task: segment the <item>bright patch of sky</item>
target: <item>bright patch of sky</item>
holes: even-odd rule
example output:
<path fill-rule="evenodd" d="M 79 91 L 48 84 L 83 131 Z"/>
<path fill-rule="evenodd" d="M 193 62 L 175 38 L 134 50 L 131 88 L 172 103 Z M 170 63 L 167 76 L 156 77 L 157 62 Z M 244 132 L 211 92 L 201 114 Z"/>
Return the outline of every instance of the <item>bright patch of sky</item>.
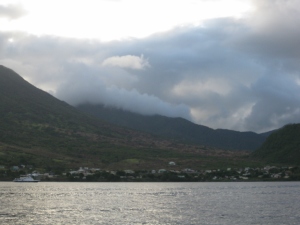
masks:
<path fill-rule="evenodd" d="M 205 0 L 200 1 L 192 0 L 86 0 L 82 1 L 66 0 L 5 0 L 1 2 L 9 5 L 16 4 L 24 9 L 25 13 L 22 17 L 13 20 L 9 19 L 5 19 L 0 20 L 1 30 L 10 31 L 23 31 L 37 35 L 52 35 L 65 37 L 86 38 L 95 38 L 104 41 L 127 38 L 142 38 L 158 32 L 169 30 L 177 26 L 190 25 L 201 25 L 204 20 L 213 18 L 224 17 L 240 17 L 251 9 L 251 5 L 249 1 L 233 0 L 213 0 L 209 1 Z"/>

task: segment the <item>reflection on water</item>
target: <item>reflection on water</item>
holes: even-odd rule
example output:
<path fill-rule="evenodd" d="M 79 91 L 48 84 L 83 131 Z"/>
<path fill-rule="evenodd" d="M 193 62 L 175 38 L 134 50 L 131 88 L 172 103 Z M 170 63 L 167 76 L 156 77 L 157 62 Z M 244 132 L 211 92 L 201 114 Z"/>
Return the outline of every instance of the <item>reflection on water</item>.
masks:
<path fill-rule="evenodd" d="M 300 182 L 278 182 L 270 183 L 266 182 L 248 183 L 48 183 L 44 182 L 36 183 L 24 183 L 0 182 L 0 224 L 132 224 L 240 224 L 299 224 L 300 218 L 299 210 L 300 206 Z"/>

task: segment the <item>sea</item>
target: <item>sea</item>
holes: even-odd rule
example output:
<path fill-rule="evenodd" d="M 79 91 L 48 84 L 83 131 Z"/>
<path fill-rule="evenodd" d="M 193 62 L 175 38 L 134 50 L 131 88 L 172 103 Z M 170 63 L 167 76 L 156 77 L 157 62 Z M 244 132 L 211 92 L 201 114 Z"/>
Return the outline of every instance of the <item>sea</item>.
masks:
<path fill-rule="evenodd" d="M 28 183 L 0 182 L 0 224 L 23 224 L 43 224 L 60 225 L 75 224 L 124 225 L 128 224 L 165 225 L 183 224 L 190 225 L 196 224 L 205 225 L 234 225 L 261 224 L 265 225 L 284 224 L 300 224 L 300 182 L 215 182 L 183 183 L 151 183 L 117 182 L 107 183 L 103 182 L 95 183 L 50 182 Z"/>

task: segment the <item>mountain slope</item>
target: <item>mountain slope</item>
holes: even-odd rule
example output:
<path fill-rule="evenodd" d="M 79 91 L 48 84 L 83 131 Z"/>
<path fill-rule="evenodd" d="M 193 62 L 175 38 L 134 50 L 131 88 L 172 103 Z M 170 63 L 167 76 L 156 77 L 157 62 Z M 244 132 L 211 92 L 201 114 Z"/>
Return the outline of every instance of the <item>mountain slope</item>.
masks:
<path fill-rule="evenodd" d="M 271 134 L 260 148 L 252 153 L 253 158 L 262 159 L 269 162 L 297 164 L 300 165 L 300 124 L 291 124 L 287 125 Z"/>
<path fill-rule="evenodd" d="M 33 86 L 13 71 L 1 65 L 0 68 L 0 164 L 13 165 L 17 163 L 36 164 L 42 166 L 58 164 L 67 167 L 66 163 L 77 165 L 82 165 L 81 163 L 94 165 L 96 164 L 116 162 L 128 158 L 141 158 L 165 155 L 172 155 L 177 150 L 181 148 L 174 143 L 159 138 L 155 138 L 151 135 L 144 133 L 122 128 L 105 122 L 83 113 L 43 91 Z"/>
<path fill-rule="evenodd" d="M 257 165 L 258 161 L 248 161 L 248 152 L 232 152 L 206 146 L 185 144 L 151 135 L 151 134 L 125 128 L 110 124 L 80 111 L 57 99 L 45 92 L 33 86 L 13 71 L 0 65 L 0 166 L 8 167 L 18 165 L 31 165 L 39 170 L 60 172 L 81 166 L 96 167 L 115 170 L 126 169 L 158 169 L 165 168 L 171 160 L 176 162 L 176 169 L 185 168 L 201 169 L 205 168 L 242 167 L 247 164 Z M 180 123 L 175 123 L 181 127 Z"/>
<path fill-rule="evenodd" d="M 0 66 L 0 112 L 1 118 L 0 122 L 1 126 L 0 133 L 2 142 L 17 143 L 19 142 L 23 144 L 26 139 L 30 137 L 30 133 L 38 135 L 38 139 L 46 139 L 50 136 L 55 136 L 56 134 L 59 140 L 59 134 L 70 132 L 72 133 L 83 132 L 87 129 L 95 131 L 98 125 L 104 127 L 107 125 L 98 121 L 94 125 L 94 121 L 67 104 L 57 99 L 45 92 L 40 90 L 27 82 L 21 77 L 10 69 Z M 104 134 L 103 129 L 97 130 L 98 134 Z M 41 142 L 41 140 L 30 140 L 32 141 Z"/>
<path fill-rule="evenodd" d="M 251 132 L 242 132 L 220 129 L 215 130 L 204 126 L 194 124 L 191 122 L 181 118 L 170 118 L 158 115 L 152 116 L 145 116 L 138 114 L 99 105 L 84 104 L 77 107 L 80 111 L 86 112 L 108 122 L 116 124 L 125 127 L 147 132 L 164 137 L 170 138 L 184 142 L 209 146 L 230 150 L 254 150 L 260 147 L 265 140 L 267 136 L 258 134 Z"/>

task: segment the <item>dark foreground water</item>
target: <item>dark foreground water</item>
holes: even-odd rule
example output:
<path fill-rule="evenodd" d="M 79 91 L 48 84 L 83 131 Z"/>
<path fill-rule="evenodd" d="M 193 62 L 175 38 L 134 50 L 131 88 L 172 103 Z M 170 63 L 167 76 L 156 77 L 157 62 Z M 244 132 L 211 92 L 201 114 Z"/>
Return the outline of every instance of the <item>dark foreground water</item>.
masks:
<path fill-rule="evenodd" d="M 107 224 L 111 225 L 124 224 L 203 224 L 236 224 L 240 225 L 249 224 L 300 224 L 300 182 L 287 182 L 219 183 L 48 183 L 44 182 L 36 183 L 24 183 L 0 182 L 0 224 L 102 224 Z"/>

